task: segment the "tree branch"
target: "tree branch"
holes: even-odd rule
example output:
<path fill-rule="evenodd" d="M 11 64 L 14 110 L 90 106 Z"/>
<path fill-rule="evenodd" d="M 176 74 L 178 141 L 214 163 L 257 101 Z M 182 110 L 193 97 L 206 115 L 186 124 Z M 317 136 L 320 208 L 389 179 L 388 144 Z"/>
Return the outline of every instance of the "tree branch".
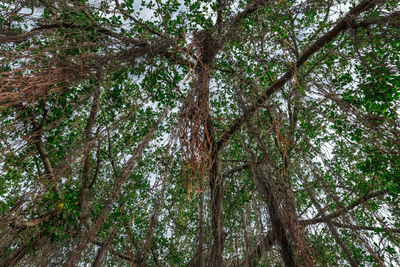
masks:
<path fill-rule="evenodd" d="M 338 217 L 348 212 L 356 207 L 361 204 L 375 197 L 381 196 L 384 195 L 389 192 L 388 190 L 384 189 L 385 190 L 381 190 L 368 194 L 368 193 L 354 201 L 354 202 L 347 206 L 342 208 L 335 212 L 325 216 L 306 220 L 304 220 L 298 221 L 302 224 L 306 226 L 308 225 L 320 223 L 325 223 L 330 220 L 334 218 Z"/>
<path fill-rule="evenodd" d="M 358 231 L 364 231 L 362 230 L 379 232 L 396 233 L 400 233 L 400 229 L 398 228 L 378 227 L 374 227 L 359 225 L 345 224 L 337 222 L 332 221 L 332 224 L 340 228 L 345 228 Z"/>
<path fill-rule="evenodd" d="M 243 125 L 246 122 L 247 118 L 252 116 L 266 101 L 270 97 L 279 89 L 283 87 L 289 80 L 293 78 L 296 69 L 300 68 L 308 59 L 325 45 L 333 40 L 343 31 L 351 27 L 352 23 L 357 15 L 371 8 L 381 1 L 379 0 L 363 0 L 356 6 L 346 14 L 346 16 L 342 19 L 329 31 L 321 37 L 313 44 L 302 53 L 297 61 L 286 73 L 266 90 L 263 95 L 258 98 L 256 102 L 245 110 L 243 115 L 237 119 L 235 123 L 223 134 L 217 144 L 217 150 L 222 150 L 234 133 L 236 133 Z"/>

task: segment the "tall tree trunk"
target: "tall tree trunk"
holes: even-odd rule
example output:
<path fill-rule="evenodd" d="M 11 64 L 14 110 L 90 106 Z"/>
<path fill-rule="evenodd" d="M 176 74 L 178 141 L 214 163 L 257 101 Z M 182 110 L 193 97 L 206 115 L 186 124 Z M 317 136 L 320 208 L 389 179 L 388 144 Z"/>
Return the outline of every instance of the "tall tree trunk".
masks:
<path fill-rule="evenodd" d="M 222 221 L 223 223 L 223 216 L 222 212 L 223 210 L 222 206 L 223 200 L 223 182 L 220 171 L 220 155 L 214 155 L 213 160 L 214 162 L 210 170 L 210 183 L 211 201 L 212 221 L 211 221 L 213 233 L 214 241 L 213 247 L 211 253 L 212 266 L 222 266 L 222 257 L 224 241 L 224 235 Z"/>
<path fill-rule="evenodd" d="M 204 30 L 195 34 L 195 38 L 200 57 L 197 72 L 197 79 L 195 87 L 197 98 L 197 104 L 196 111 L 204 127 L 204 140 L 207 147 L 207 151 L 201 151 L 206 153 L 210 163 L 208 172 L 211 197 L 211 210 L 212 216 L 211 223 L 214 241 L 211 253 L 211 261 L 210 265 L 218 267 L 222 266 L 222 258 L 224 242 L 224 235 L 222 222 L 223 220 L 222 206 L 223 198 L 223 181 L 221 171 L 221 151 L 217 145 L 213 121 L 209 113 L 209 108 L 210 66 L 218 51 L 218 44 L 211 32 Z"/>
<path fill-rule="evenodd" d="M 274 200 L 277 204 L 281 203 L 281 206 L 276 206 L 280 211 L 278 215 L 280 216 L 279 221 L 284 224 L 281 225 L 285 231 L 285 235 L 287 235 L 297 253 L 297 255 L 302 257 L 305 265 L 310 267 L 315 266 L 314 262 L 308 250 L 307 243 L 303 235 L 302 228 L 298 220 L 296 205 L 291 182 L 285 175 L 285 169 L 281 170 L 281 174 L 268 173 L 266 179 L 264 176 L 264 182 L 262 176 L 262 168 L 269 170 L 272 161 L 269 156 L 266 145 L 257 128 L 254 127 L 250 119 L 246 122 L 249 128 L 257 140 L 262 152 L 262 164 L 256 167 L 258 171 L 260 167 L 261 169 L 260 173 L 254 177 L 259 180 L 255 182 L 264 190 L 263 194 L 270 195 L 270 198 L 277 198 Z M 284 164 L 288 170 L 290 162 L 288 157 L 289 156 L 282 152 Z M 278 177 L 278 181 L 274 182 L 271 181 L 272 177 Z M 275 204 L 266 202 L 269 206 Z M 274 207 L 273 205 L 270 209 L 270 214 Z M 275 194 L 279 191 L 279 197 Z M 284 245 L 282 242 L 280 246 Z"/>
<path fill-rule="evenodd" d="M 251 168 L 253 178 L 257 186 L 257 189 L 268 207 L 269 214 L 272 225 L 272 229 L 275 236 L 277 236 L 280 246 L 280 252 L 283 260 L 286 267 L 297 266 L 295 263 L 295 254 L 294 256 L 292 245 L 290 244 L 287 224 L 284 223 L 282 213 L 281 215 L 279 204 L 276 197 L 275 191 L 270 181 L 271 177 L 265 177 L 263 174 L 263 170 L 261 170 L 259 166 L 252 165 Z"/>
<path fill-rule="evenodd" d="M 219 151 L 214 150 L 215 138 L 213 126 L 212 122 L 209 118 L 207 125 L 210 136 L 212 150 L 211 157 L 212 163 L 209 171 L 209 175 L 210 181 L 209 180 L 211 199 L 211 211 L 212 215 L 211 222 L 214 241 L 211 253 L 211 266 L 219 267 L 222 266 L 222 256 L 224 244 L 223 217 L 223 178 L 221 172 L 221 156 Z"/>
<path fill-rule="evenodd" d="M 198 245 L 196 255 L 197 255 L 196 259 L 196 263 L 195 266 L 198 267 L 204 267 L 205 265 L 205 260 L 203 250 L 204 245 L 203 244 L 203 219 L 204 199 L 204 193 L 200 193 L 199 196 L 199 215 L 198 222 L 199 220 L 198 233 Z"/>
<path fill-rule="evenodd" d="M 81 186 L 79 194 L 79 206 L 80 216 L 83 221 L 85 221 L 89 214 L 90 210 L 89 206 L 90 190 L 89 188 L 90 184 L 90 177 L 91 163 L 90 154 L 93 147 L 92 140 L 92 132 L 95 122 L 98 109 L 100 94 L 100 89 L 97 85 L 94 90 L 93 100 L 92 105 L 85 130 L 84 142 L 86 147 L 84 153 L 84 163 L 81 181 Z"/>

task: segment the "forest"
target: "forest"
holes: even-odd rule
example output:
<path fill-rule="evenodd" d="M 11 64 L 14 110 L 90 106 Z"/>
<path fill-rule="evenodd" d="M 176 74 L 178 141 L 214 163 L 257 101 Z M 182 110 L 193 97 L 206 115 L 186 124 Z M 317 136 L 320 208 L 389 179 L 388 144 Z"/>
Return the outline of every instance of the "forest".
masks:
<path fill-rule="evenodd" d="M 1 0 L 0 5 L 0 266 L 184 266 L 201 267 L 310 266 L 400 266 L 400 0 L 28 0 Z"/>

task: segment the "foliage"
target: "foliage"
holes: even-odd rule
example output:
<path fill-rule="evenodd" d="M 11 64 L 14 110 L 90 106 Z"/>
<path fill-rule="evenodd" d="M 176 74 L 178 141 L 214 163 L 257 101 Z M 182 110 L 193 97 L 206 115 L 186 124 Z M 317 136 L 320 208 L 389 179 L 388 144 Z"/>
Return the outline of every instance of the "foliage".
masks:
<path fill-rule="evenodd" d="M 5 0 L 0 6 L 0 266 L 70 266 L 90 264 L 97 266 L 376 266 L 399 265 L 400 204 L 400 3 L 396 0 L 327 1 L 201 0 L 92 1 L 88 0 Z"/>

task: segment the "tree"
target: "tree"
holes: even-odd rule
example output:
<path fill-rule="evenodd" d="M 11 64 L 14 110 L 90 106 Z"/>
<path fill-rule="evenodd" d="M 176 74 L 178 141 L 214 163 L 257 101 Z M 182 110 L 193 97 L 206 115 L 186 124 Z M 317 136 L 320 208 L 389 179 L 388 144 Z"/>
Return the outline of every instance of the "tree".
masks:
<path fill-rule="evenodd" d="M 399 216 L 400 168 L 399 118 L 400 74 L 400 10 L 398 1 L 262 1 L 129 1 L 31 1 L 9 0 L 1 4 L 1 53 L 0 94 L 1 122 L 0 245 L 1 265 L 70 266 L 89 264 L 96 266 L 241 266 L 398 265 L 400 222 Z"/>

